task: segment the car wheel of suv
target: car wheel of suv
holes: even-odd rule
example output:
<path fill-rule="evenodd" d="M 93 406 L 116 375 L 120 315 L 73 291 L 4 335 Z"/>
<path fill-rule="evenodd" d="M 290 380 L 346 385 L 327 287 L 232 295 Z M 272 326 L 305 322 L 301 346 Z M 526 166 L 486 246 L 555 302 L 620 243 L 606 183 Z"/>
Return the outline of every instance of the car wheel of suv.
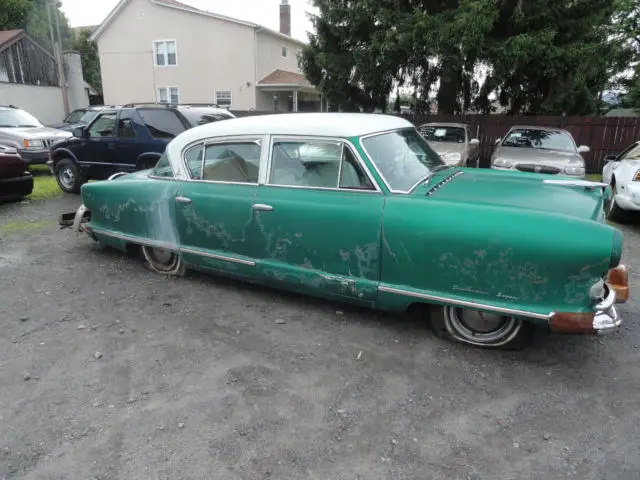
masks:
<path fill-rule="evenodd" d="M 84 182 L 81 176 L 78 166 L 72 159 L 65 158 L 57 162 L 54 170 L 56 179 L 59 186 L 65 193 L 71 193 L 76 194 L 80 193 L 80 188 Z"/>

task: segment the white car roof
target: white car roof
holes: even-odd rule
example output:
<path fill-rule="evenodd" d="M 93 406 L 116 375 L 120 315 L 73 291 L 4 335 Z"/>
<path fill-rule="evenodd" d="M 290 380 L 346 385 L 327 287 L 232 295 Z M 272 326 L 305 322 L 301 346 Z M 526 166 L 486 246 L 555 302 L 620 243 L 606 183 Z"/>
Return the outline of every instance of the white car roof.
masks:
<path fill-rule="evenodd" d="M 399 117 L 389 115 L 357 113 L 330 113 L 299 113 L 277 114 L 247 116 L 204 125 L 188 130 L 180 135 L 182 143 L 190 143 L 201 138 L 232 135 L 263 135 L 268 134 L 325 136 L 330 137 L 352 137 L 401 128 L 413 127 L 412 123 Z"/>

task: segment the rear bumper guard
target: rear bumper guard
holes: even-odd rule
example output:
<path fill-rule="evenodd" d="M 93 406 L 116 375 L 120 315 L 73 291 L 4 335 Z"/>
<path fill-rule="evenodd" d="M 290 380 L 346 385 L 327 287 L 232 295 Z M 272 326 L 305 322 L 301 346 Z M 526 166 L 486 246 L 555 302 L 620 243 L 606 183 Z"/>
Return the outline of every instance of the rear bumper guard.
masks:
<path fill-rule="evenodd" d="M 77 212 L 65 213 L 60 216 L 59 221 L 61 228 L 72 228 L 73 231 L 91 234 L 92 230 L 89 226 L 85 225 L 91 218 L 89 209 L 83 204 L 75 211 Z"/>
<path fill-rule="evenodd" d="M 594 311 L 585 313 L 557 312 L 552 313 L 549 319 L 549 326 L 552 331 L 560 333 L 585 334 L 605 334 L 615 332 L 622 323 L 622 318 L 618 313 L 615 306 L 617 299 L 617 292 L 611 285 L 606 284 L 607 292 L 606 297 L 599 303 L 594 306 Z"/>

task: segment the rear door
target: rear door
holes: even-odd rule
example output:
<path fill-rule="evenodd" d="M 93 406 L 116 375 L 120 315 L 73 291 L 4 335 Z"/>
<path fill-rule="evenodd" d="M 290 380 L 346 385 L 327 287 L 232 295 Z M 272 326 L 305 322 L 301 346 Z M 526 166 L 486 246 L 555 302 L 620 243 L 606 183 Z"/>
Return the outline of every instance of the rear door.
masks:
<path fill-rule="evenodd" d="M 141 126 L 136 127 L 133 121 L 132 116 L 133 109 L 124 109 L 120 111 L 117 122 L 116 138 L 110 143 L 109 147 L 111 151 L 112 167 L 113 173 L 121 171 L 126 171 L 130 172 L 136 170 L 137 160 L 141 153 L 145 151 L 144 131 Z"/>

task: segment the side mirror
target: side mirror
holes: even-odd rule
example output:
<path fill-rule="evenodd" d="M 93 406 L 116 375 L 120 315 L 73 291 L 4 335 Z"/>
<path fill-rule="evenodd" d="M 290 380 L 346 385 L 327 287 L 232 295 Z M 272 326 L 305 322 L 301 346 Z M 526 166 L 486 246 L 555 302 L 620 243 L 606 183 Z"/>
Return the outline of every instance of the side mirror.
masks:
<path fill-rule="evenodd" d="M 72 134 L 75 137 L 79 138 L 83 138 L 85 135 L 85 127 L 77 127 L 73 129 Z"/>
<path fill-rule="evenodd" d="M 500 141 L 503 139 L 500 137 L 496 139 L 494 143 L 496 146 L 499 142 L 500 144 Z"/>
<path fill-rule="evenodd" d="M 579 154 L 580 153 L 586 153 L 590 151 L 590 148 L 588 146 L 582 145 L 580 146 L 579 146 L 577 150 Z"/>
<path fill-rule="evenodd" d="M 475 138 L 470 140 L 469 144 L 475 146 L 475 145 L 479 145 L 480 143 L 479 139 Z"/>
<path fill-rule="evenodd" d="M 617 161 L 617 155 L 607 155 L 605 158 L 605 162 L 608 162 Z"/>

